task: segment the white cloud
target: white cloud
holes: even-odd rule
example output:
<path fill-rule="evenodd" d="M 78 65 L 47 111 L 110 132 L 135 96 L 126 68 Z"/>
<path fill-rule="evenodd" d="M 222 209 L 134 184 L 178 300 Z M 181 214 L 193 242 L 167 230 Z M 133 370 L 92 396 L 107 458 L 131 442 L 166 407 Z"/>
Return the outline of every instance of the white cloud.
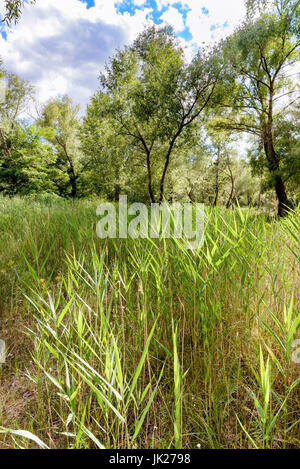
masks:
<path fill-rule="evenodd" d="M 1 57 L 7 69 L 18 74 L 35 85 L 38 99 L 42 102 L 60 94 L 68 93 L 76 102 L 80 103 L 83 111 L 89 98 L 99 86 L 98 77 L 106 62 L 116 48 L 132 41 L 149 21 L 147 17 L 151 10 L 147 9 L 139 10 L 132 16 L 127 13 L 121 14 L 117 12 L 114 0 L 95 0 L 95 6 L 87 9 L 86 4 L 78 0 L 39 0 L 35 6 L 26 5 L 20 23 L 7 32 L 7 41 L 0 36 L 0 43 Z"/>
<path fill-rule="evenodd" d="M 20 75 L 36 86 L 38 99 L 43 102 L 51 97 L 67 93 L 84 108 L 89 98 L 99 86 L 98 77 L 105 63 L 114 52 L 115 48 L 131 42 L 150 20 L 148 19 L 153 11 L 146 0 L 132 0 L 131 4 L 139 7 L 134 14 L 120 13 L 116 7 L 122 0 L 95 0 L 95 6 L 88 9 L 85 2 L 78 0 L 38 0 L 35 6 L 26 5 L 20 22 L 7 32 L 7 41 L 0 36 L 0 54 L 7 69 Z M 192 50 L 203 42 L 210 42 L 231 33 L 244 14 L 244 0 L 156 0 L 158 14 L 162 12 L 160 19 L 173 26 L 176 32 L 183 31 L 185 26 L 183 12 L 178 5 L 187 10 L 185 24 L 189 28 L 193 38 L 187 44 L 187 56 L 191 57 Z M 203 7 L 209 11 L 208 15 L 203 14 Z M 0 0 L 0 7 L 4 5 Z"/>
<path fill-rule="evenodd" d="M 161 15 L 160 19 L 161 19 L 166 23 L 172 26 L 173 27 L 175 32 L 179 32 L 184 30 L 186 28 L 185 27 L 182 14 L 176 9 L 176 8 L 170 7 Z"/>
<path fill-rule="evenodd" d="M 216 41 L 229 35 L 233 32 L 235 28 L 245 16 L 245 4 L 244 0 L 232 0 L 228 1 L 222 0 L 182 0 L 181 4 L 189 8 L 191 10 L 187 12 L 186 25 L 190 30 L 193 37 L 193 41 L 199 45 L 204 42 Z M 208 14 L 203 13 L 207 10 Z"/>
<path fill-rule="evenodd" d="M 133 4 L 137 6 L 141 6 L 146 3 L 147 0 L 133 0 Z"/>
<path fill-rule="evenodd" d="M 181 0 L 156 0 L 156 3 L 159 10 L 160 10 L 164 7 L 166 7 L 170 5 L 178 4 L 182 3 L 181 4 L 185 3 Z"/>

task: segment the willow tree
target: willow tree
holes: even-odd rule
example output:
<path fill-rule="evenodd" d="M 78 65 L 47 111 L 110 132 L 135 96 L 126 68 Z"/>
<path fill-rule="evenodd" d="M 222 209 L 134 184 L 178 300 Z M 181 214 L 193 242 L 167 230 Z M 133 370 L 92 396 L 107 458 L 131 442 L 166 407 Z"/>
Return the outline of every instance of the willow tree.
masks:
<path fill-rule="evenodd" d="M 17 75 L 3 71 L 0 71 L 0 151 L 0 155 L 7 160 L 11 159 L 11 153 L 13 149 L 13 135 L 20 125 L 19 120 L 20 116 L 25 113 L 31 101 L 33 100 L 34 92 L 33 88 L 28 81 L 24 80 Z"/>
<path fill-rule="evenodd" d="M 5 6 L 5 10 L 4 17 L 1 22 L 5 22 L 7 24 L 15 23 L 20 19 L 24 5 L 26 2 L 23 0 L 4 0 Z M 36 0 L 28 0 L 30 1 L 26 3 L 29 3 L 34 4 Z"/>
<path fill-rule="evenodd" d="M 279 151 L 279 134 L 278 129 L 281 124 L 283 115 L 296 99 L 295 85 L 292 77 L 294 65 L 299 58 L 299 1 L 276 0 L 272 2 L 261 0 L 248 2 L 249 13 L 247 22 L 231 37 L 225 42 L 224 49 L 225 59 L 232 72 L 232 79 L 225 103 L 229 112 L 222 116 L 219 126 L 233 131 L 249 133 L 257 137 L 265 156 L 264 167 L 268 171 L 270 183 L 274 187 L 278 200 L 278 215 L 283 216 L 290 205 L 283 176 L 285 164 L 288 160 L 288 155 Z M 262 15 L 257 20 L 255 14 L 258 10 Z"/>
<path fill-rule="evenodd" d="M 37 122 L 41 127 L 53 129 L 54 131 L 49 140 L 54 147 L 57 153 L 57 164 L 59 169 L 67 174 L 68 178 L 68 184 L 71 189 L 70 194 L 72 198 L 76 198 L 78 194 L 78 181 L 82 168 L 80 144 L 78 134 L 80 123 L 78 115 L 79 111 L 79 106 L 73 104 L 72 99 L 65 95 L 62 99 L 51 99 L 44 107 L 40 117 Z"/>
<path fill-rule="evenodd" d="M 180 46 L 178 40 L 168 28 L 159 29 L 152 26 L 140 34 L 132 45 L 121 50 L 113 57 L 100 78 L 102 89 L 93 99 L 91 105 L 98 105 L 99 115 L 105 119 L 109 118 L 116 135 L 125 137 L 133 150 L 142 156 L 147 174 L 149 195 L 151 202 L 162 202 L 165 197 L 166 180 L 172 158 L 177 151 L 188 142 L 192 135 L 198 117 L 213 98 L 220 74 L 220 70 L 215 56 L 206 51 L 200 52 L 190 64 L 186 63 L 183 50 Z"/>

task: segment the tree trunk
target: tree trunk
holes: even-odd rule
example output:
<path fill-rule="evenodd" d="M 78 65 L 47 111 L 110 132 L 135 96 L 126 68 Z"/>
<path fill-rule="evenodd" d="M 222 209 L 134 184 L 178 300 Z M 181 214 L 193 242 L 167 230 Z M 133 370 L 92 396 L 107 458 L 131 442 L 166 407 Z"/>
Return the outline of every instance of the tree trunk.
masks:
<path fill-rule="evenodd" d="M 283 217 L 288 214 L 288 210 L 290 206 L 290 203 L 287 196 L 285 185 L 282 178 L 280 174 L 280 161 L 274 147 L 273 134 L 273 110 L 274 88 L 273 89 L 274 82 L 272 81 L 270 89 L 269 105 L 268 120 L 266 127 L 264 130 L 264 146 L 266 157 L 268 162 L 269 170 L 274 179 L 274 184 L 277 197 L 278 201 L 278 216 Z"/>
<path fill-rule="evenodd" d="M 3 131 L 1 127 L 0 128 L 0 134 L 4 149 L 5 149 L 6 154 L 8 158 L 11 158 L 11 150 L 8 146 L 7 143 L 6 138 Z"/>
<path fill-rule="evenodd" d="M 71 197 L 75 199 L 77 196 L 78 191 L 77 188 L 77 177 L 76 175 L 72 173 L 70 176 L 71 192 Z"/>
<path fill-rule="evenodd" d="M 190 203 L 194 204 L 195 203 L 194 190 L 194 186 L 189 178 L 188 180 L 190 187 L 188 194 L 188 195 L 190 202 Z"/>
<path fill-rule="evenodd" d="M 162 175 L 160 186 L 160 198 L 159 200 L 160 204 L 163 203 L 164 199 L 164 192 L 166 176 L 169 168 L 171 156 L 174 147 L 176 142 L 182 131 L 183 127 L 181 127 L 171 141 L 169 147 L 166 157 L 164 168 Z"/>
<path fill-rule="evenodd" d="M 213 207 L 217 207 L 219 195 L 219 169 L 220 159 L 219 154 L 217 159 L 216 166 L 216 171 L 215 188 L 215 198 L 213 203 Z M 218 151 L 219 153 L 219 148 Z"/>
<path fill-rule="evenodd" d="M 280 171 L 279 164 L 279 160 L 276 154 L 273 144 L 272 138 L 269 137 L 264 145 L 265 152 L 268 162 L 269 170 L 271 174 L 274 178 L 274 185 L 278 201 L 278 216 L 283 217 L 287 215 L 290 207 L 290 202 L 287 195 L 285 185 L 283 180 L 279 172 Z"/>
<path fill-rule="evenodd" d="M 117 202 L 118 202 L 121 194 L 121 188 L 119 184 L 117 184 L 115 185 L 114 196 L 114 201 Z"/>
<path fill-rule="evenodd" d="M 152 187 L 152 173 L 150 156 L 150 152 L 148 150 L 147 152 L 147 164 L 148 182 L 148 189 L 151 202 L 152 203 L 154 204 L 155 203 L 155 199 Z"/>
<path fill-rule="evenodd" d="M 70 166 L 69 171 L 69 178 L 71 186 L 71 196 L 72 198 L 76 198 L 77 196 L 77 182 L 78 176 L 76 175 L 74 166 L 73 161 L 68 152 L 66 143 L 65 142 L 62 146 L 64 150 L 66 156 Z M 57 140 L 59 143 L 58 139 Z"/>
<path fill-rule="evenodd" d="M 234 188 L 235 190 L 234 183 L 234 179 L 232 171 L 230 167 L 230 163 L 228 159 L 228 164 L 227 162 L 230 177 L 231 185 L 231 192 L 228 201 L 226 205 L 226 208 L 229 209 L 233 199 L 234 193 Z"/>
<path fill-rule="evenodd" d="M 290 206 L 290 202 L 287 196 L 285 185 L 281 177 L 282 176 L 277 176 L 276 179 L 275 188 L 278 200 L 278 215 L 279 217 L 283 217 L 287 215 L 289 211 Z"/>
<path fill-rule="evenodd" d="M 160 200 L 159 198 L 160 205 L 164 200 L 164 191 L 165 181 L 169 165 L 170 161 L 170 157 L 173 146 L 172 146 L 167 155 L 165 164 L 161 180 L 160 187 Z"/>

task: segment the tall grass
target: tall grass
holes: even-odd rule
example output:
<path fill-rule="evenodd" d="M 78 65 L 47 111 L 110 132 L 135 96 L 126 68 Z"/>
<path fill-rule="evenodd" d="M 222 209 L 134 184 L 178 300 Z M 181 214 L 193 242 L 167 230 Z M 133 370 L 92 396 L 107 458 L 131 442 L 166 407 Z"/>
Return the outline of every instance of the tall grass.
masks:
<path fill-rule="evenodd" d="M 299 364 L 293 362 L 300 324 L 299 297 L 299 211 L 280 223 L 252 210 L 207 210 L 204 247 L 197 252 L 190 251 L 178 240 L 99 240 L 96 236 L 96 202 L 38 202 L 15 199 L 9 201 L 1 199 L 0 230 L 1 235 L 0 268 L 1 334 L 9 346 L 7 362 L 0 372 L 2 388 L 0 411 L 0 447 L 107 448 L 280 448 L 299 447 Z M 16 406 L 25 387 L 31 397 L 24 399 L 21 409 Z"/>

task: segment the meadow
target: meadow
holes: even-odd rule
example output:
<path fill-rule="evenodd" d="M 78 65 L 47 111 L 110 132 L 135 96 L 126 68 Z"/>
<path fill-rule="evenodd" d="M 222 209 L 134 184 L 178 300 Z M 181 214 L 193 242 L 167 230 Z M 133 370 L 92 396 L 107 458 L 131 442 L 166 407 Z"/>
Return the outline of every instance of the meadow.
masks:
<path fill-rule="evenodd" d="M 0 339 L 5 340 L 7 348 L 6 362 L 0 368 L 0 448 L 114 448 L 229 449 L 252 448 L 267 449 L 300 448 L 300 341 L 299 254 L 300 214 L 299 209 L 280 220 L 253 209 L 206 209 L 205 245 L 197 252 L 190 251 L 178 240 L 99 240 L 96 234 L 96 201 L 62 201 L 51 198 L 0 198 Z"/>

